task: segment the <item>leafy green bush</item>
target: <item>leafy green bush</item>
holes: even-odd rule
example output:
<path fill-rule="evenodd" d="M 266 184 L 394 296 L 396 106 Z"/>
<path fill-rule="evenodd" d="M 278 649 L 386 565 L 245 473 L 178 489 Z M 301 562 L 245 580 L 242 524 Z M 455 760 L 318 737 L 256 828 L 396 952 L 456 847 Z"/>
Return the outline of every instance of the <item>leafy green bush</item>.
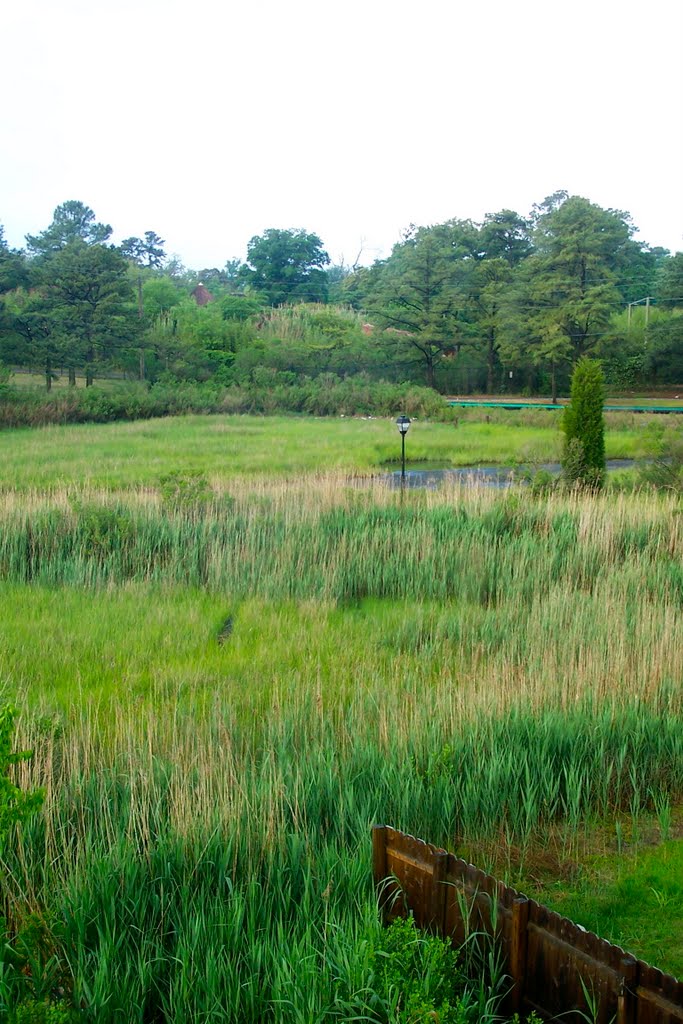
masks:
<path fill-rule="evenodd" d="M 49 1016 L 36 1004 L 26 1007 L 18 1007 L 7 1016 L 13 1004 L 8 997 L 26 989 L 30 973 L 30 954 L 39 944 L 32 939 L 27 943 L 21 944 L 21 936 L 15 936 L 12 942 L 5 922 L 0 919 L 0 1021 L 8 1020 L 12 1024 L 61 1024 L 69 1018 Z M 27 792 L 20 790 L 8 776 L 12 766 L 31 757 L 31 751 L 12 751 L 12 739 L 16 712 L 11 706 L 0 707 L 0 858 L 4 855 L 8 840 L 16 824 L 23 822 L 42 805 L 43 793 L 38 790 Z"/>
<path fill-rule="evenodd" d="M 404 919 L 399 918 L 384 932 L 381 948 L 375 951 L 374 964 L 378 993 L 389 1010 L 388 1019 L 397 1024 L 420 1024 L 437 1020 L 442 1024 L 463 1024 L 479 1019 L 468 1010 L 476 1008 L 467 994 L 467 977 L 460 971 L 457 953 L 448 941 L 418 932 L 412 918 Z"/>
<path fill-rule="evenodd" d="M 49 922 L 40 912 L 29 913 L 22 907 L 25 917 L 11 928 L 0 921 L 0 1023 L 5 1024 L 65 1024 L 75 1018 L 63 1000 L 66 992 L 71 990 L 72 980 L 62 951 L 63 929 L 56 921 Z"/>
<path fill-rule="evenodd" d="M 9 1016 L 9 1024 L 70 1024 L 78 1019 L 77 1014 L 63 1002 L 51 1002 L 47 1000 L 30 1000 L 19 1005 Z"/>
<path fill-rule="evenodd" d="M 175 510 L 184 509 L 200 508 L 208 503 L 214 496 L 206 477 L 200 473 L 182 473 L 177 470 L 160 477 L 160 486 L 163 503 L 168 507 Z"/>
<path fill-rule="evenodd" d="M 92 555 L 111 555 L 122 551 L 132 536 L 133 526 L 130 510 L 124 507 L 109 507 L 90 502 L 72 500 L 72 507 L 78 518 L 83 546 Z"/>
<path fill-rule="evenodd" d="M 41 791 L 25 792 L 15 785 L 9 777 L 9 771 L 12 766 L 22 761 L 28 760 L 32 755 L 31 751 L 12 752 L 12 737 L 16 712 L 14 708 L 7 706 L 0 709 L 0 856 L 2 855 L 10 830 L 14 825 L 23 821 L 41 806 L 43 795 Z"/>
<path fill-rule="evenodd" d="M 604 363 L 605 382 L 611 390 L 624 391 L 647 386 L 647 370 L 644 352 L 638 352 L 634 354 L 613 354 Z"/>

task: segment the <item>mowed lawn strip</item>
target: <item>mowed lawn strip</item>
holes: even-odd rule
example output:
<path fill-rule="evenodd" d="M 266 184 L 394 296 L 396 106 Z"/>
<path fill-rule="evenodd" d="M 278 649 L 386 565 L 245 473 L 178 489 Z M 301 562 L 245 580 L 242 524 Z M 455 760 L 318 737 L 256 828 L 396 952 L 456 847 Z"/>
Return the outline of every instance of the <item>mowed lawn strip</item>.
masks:
<path fill-rule="evenodd" d="M 653 846 L 640 845 L 628 853 L 612 853 L 590 859 L 574 879 L 554 882 L 541 887 L 532 887 L 529 893 L 559 913 L 661 969 L 664 964 L 667 971 L 683 979 L 683 839 L 678 838 Z"/>

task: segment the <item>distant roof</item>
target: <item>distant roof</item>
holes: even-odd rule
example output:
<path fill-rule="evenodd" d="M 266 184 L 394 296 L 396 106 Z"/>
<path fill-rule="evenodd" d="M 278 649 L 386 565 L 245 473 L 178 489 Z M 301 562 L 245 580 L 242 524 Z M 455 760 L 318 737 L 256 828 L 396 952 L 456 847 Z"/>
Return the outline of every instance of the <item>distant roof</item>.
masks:
<path fill-rule="evenodd" d="M 204 306 L 213 301 L 215 298 L 211 292 L 206 288 L 202 282 L 201 282 L 192 290 L 191 295 L 195 300 L 198 306 Z"/>

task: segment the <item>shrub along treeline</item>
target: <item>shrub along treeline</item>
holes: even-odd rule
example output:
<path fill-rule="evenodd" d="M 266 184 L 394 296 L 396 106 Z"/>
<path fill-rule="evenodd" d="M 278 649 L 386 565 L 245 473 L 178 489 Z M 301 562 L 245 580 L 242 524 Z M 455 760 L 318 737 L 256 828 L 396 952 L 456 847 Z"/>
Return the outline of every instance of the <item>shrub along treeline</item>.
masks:
<path fill-rule="evenodd" d="M 222 387 L 215 384 L 177 381 L 158 383 L 148 387 L 140 383 L 83 389 L 69 388 L 47 392 L 29 388 L 0 387 L 0 427 L 15 427 L 141 419 L 187 414 L 266 414 L 283 413 L 317 415 L 366 415 L 389 416 L 401 410 L 412 416 L 443 418 L 449 414 L 441 398 L 433 390 L 415 385 L 374 382 L 364 375 L 343 379 L 328 374 L 314 379 L 289 373 L 263 369 L 242 384 Z"/>
<path fill-rule="evenodd" d="M 206 268 L 196 273 L 165 257 L 162 239 L 152 231 L 111 246 L 111 226 L 95 222 L 93 210 L 74 200 L 56 208 L 52 224 L 37 236 L 27 236 L 27 252 L 9 248 L 0 229 L 0 365 L 32 369 L 42 376 L 49 391 L 56 376 L 64 375 L 72 385 L 80 375 L 88 384 L 113 372 L 152 383 L 168 375 L 180 380 L 240 384 L 257 367 L 315 376 L 331 372 L 343 377 L 365 372 L 375 380 L 420 382 L 443 392 L 526 392 L 554 395 L 567 390 L 573 366 L 584 356 L 602 359 L 608 387 L 622 389 L 678 383 L 683 359 L 683 255 L 637 242 L 629 215 L 559 191 L 535 206 L 527 217 L 506 209 L 486 216 L 481 223 L 456 219 L 437 225 L 409 228 L 387 258 L 367 267 L 332 266 L 319 238 L 306 232 L 269 229 L 249 242 L 246 261 L 229 260 L 224 269 Z"/>

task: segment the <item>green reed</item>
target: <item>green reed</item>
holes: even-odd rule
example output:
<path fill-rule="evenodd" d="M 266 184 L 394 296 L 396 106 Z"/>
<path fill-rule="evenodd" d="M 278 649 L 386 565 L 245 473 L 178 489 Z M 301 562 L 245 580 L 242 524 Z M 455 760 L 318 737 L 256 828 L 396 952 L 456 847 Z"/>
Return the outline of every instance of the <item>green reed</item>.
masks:
<path fill-rule="evenodd" d="M 27 909 L 39 907 L 50 955 L 36 961 L 32 982 L 39 995 L 62 979 L 93 1020 L 254 1020 L 350 1019 L 352 1010 L 370 1020 L 388 1019 L 373 1000 L 368 951 L 379 943 L 371 893 L 369 827 L 383 820 L 451 847 L 507 830 L 518 843 L 560 821 L 595 820 L 646 800 L 645 780 L 660 794 L 680 794 L 683 783 L 683 736 L 680 713 L 619 704 L 612 709 L 584 706 L 573 711 L 481 716 L 459 730 L 447 729 L 438 712 L 443 695 L 406 731 L 397 704 L 389 718 L 373 693 L 323 715 L 314 698 L 267 716 L 236 715 L 217 698 L 209 715 L 141 716 L 114 704 L 104 721 L 78 710 L 62 726 L 26 722 L 26 737 L 37 751 L 33 765 L 25 768 L 25 782 L 46 786 L 46 809 L 24 831 L 5 863 L 5 913 L 15 928 L 25 922 Z M 5 999 L 13 980 L 6 974 Z"/>
<path fill-rule="evenodd" d="M 683 792 L 683 702 L 680 685 L 681 520 L 675 500 L 646 495 L 611 497 L 496 495 L 475 490 L 401 496 L 322 479 L 291 485 L 252 484 L 226 496 L 164 504 L 146 493 L 118 498 L 60 492 L 19 502 L 7 497 L 0 512 L 0 599 L 3 687 L 23 709 L 16 745 L 35 749 L 34 761 L 17 766 L 20 785 L 45 788 L 44 810 L 22 829 L 0 865 L 6 943 L 0 958 L 0 1018 L 20 997 L 53 998 L 63 989 L 87 1022 L 404 1020 L 380 992 L 376 953 L 383 943 L 370 882 L 370 826 L 383 821 L 454 849 L 539 846 L 551 838 L 575 857 L 596 823 L 653 810 L 663 822 Z"/>
<path fill-rule="evenodd" d="M 378 503 L 370 493 L 346 488 L 336 504 L 321 507 L 314 489 L 306 499 L 231 498 L 189 507 L 163 508 L 151 503 L 78 501 L 71 509 L 60 504 L 8 509 L 0 516 L 0 578 L 10 581 L 87 586 L 149 581 L 231 590 L 236 596 L 257 595 L 270 598 L 355 600 L 366 597 L 448 600 L 455 597 L 488 605 L 505 600 L 526 604 L 563 581 L 589 594 L 599 581 L 619 579 L 628 591 L 678 601 L 683 593 L 680 520 L 674 500 L 640 499 L 629 514 L 615 515 L 606 502 L 539 501 L 516 493 L 482 507 L 454 492 L 432 500 L 410 495 L 403 505 L 391 492 Z"/>

